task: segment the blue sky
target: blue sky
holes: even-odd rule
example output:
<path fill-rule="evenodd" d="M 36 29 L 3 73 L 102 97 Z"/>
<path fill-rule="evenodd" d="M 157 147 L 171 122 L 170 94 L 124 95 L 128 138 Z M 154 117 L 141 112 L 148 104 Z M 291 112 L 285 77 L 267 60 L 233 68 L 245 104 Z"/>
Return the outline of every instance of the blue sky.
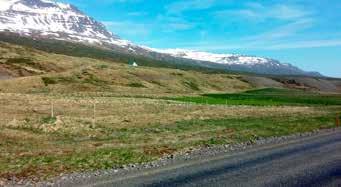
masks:
<path fill-rule="evenodd" d="M 84 12 L 105 24 L 109 30 L 123 38 L 139 44 L 157 48 L 182 48 L 221 53 L 237 53 L 275 58 L 283 62 L 293 64 L 308 71 L 318 71 L 330 76 L 341 77 L 341 0 L 335 0 L 204 0 L 82 0 L 62 0 L 75 5 Z"/>

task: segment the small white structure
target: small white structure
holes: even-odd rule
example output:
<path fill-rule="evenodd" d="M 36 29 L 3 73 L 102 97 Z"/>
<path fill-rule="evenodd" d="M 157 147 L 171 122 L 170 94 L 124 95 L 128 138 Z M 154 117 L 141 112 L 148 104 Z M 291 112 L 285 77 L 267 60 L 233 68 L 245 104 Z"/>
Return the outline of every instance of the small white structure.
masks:
<path fill-rule="evenodd" d="M 134 67 L 138 67 L 138 64 L 135 62 L 133 62 L 132 66 Z"/>
<path fill-rule="evenodd" d="M 130 61 L 129 64 L 129 66 L 134 67 L 138 67 L 138 64 L 134 61 Z"/>

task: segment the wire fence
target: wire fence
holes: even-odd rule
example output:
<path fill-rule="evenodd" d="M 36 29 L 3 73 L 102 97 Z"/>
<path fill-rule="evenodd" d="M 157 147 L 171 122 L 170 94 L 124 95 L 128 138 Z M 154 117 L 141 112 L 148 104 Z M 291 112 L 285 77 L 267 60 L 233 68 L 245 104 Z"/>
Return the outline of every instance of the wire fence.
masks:
<path fill-rule="evenodd" d="M 115 121 L 115 119 L 119 121 L 129 120 L 137 123 L 139 119 L 138 115 L 147 117 L 151 115 L 157 115 L 162 113 L 171 115 L 173 113 L 179 112 L 185 115 L 190 112 L 193 108 L 199 109 L 205 107 L 205 110 L 220 110 L 226 106 L 213 106 L 204 104 L 200 105 L 188 102 L 179 102 L 157 99 L 135 98 L 125 97 L 127 98 L 106 98 L 108 97 L 100 98 L 61 98 L 45 96 L 22 95 L 18 94 L 0 94 L 0 124 L 7 124 L 18 121 L 27 121 L 39 123 L 42 123 L 50 118 L 55 118 L 59 116 L 66 118 L 81 119 L 94 124 L 98 121 L 106 118 L 110 118 Z"/>

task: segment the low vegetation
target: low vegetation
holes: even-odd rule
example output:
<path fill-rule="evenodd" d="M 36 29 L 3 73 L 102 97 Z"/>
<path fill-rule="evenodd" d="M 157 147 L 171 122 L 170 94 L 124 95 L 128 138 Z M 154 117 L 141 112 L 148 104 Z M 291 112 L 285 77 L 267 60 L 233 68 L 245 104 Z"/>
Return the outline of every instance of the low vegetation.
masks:
<path fill-rule="evenodd" d="M 131 83 L 127 85 L 130 87 L 134 87 L 141 88 L 145 87 L 143 84 L 134 82 L 135 83 Z"/>
<path fill-rule="evenodd" d="M 36 94 L 0 94 L 0 100 L 1 106 L 0 113 L 1 120 L 0 125 L 0 179 L 9 181 L 14 176 L 18 178 L 29 178 L 35 180 L 49 178 L 64 173 L 118 167 L 124 164 L 146 162 L 177 151 L 191 147 L 221 144 L 231 144 L 248 141 L 252 141 L 262 137 L 281 136 L 296 133 L 334 127 L 335 113 L 341 110 L 340 106 L 247 106 L 237 106 L 205 105 L 174 102 L 161 99 L 105 97 L 74 97 L 58 95 L 53 96 Z"/>
<path fill-rule="evenodd" d="M 341 105 L 341 95 L 326 95 L 296 90 L 279 89 L 269 88 L 266 89 L 254 90 L 241 93 L 231 94 L 205 94 L 201 96 L 189 97 L 182 97 L 170 98 L 170 99 L 179 101 L 196 103 L 199 104 L 209 104 L 232 105 L 242 105 L 265 106 L 302 105 Z"/>

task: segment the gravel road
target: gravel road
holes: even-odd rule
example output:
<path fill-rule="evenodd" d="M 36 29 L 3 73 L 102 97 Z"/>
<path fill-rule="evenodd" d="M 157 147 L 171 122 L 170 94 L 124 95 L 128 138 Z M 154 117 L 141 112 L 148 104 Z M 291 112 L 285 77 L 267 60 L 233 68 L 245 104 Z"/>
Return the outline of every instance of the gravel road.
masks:
<path fill-rule="evenodd" d="M 275 140 L 270 143 L 265 143 L 252 146 L 246 149 L 242 149 L 238 151 L 207 151 L 203 154 L 198 154 L 201 150 L 196 153 L 169 159 L 165 164 L 158 163 L 157 167 L 146 167 L 134 166 L 128 167 L 136 169 L 123 169 L 125 172 L 117 170 L 75 176 L 74 181 L 72 176 L 51 184 L 51 186 L 118 186 L 122 187 L 129 186 L 254 186 L 341 186 L 341 129 L 336 130 L 331 130 L 307 136 L 300 136 Z M 215 154 L 210 154 L 207 152 L 215 152 Z"/>

